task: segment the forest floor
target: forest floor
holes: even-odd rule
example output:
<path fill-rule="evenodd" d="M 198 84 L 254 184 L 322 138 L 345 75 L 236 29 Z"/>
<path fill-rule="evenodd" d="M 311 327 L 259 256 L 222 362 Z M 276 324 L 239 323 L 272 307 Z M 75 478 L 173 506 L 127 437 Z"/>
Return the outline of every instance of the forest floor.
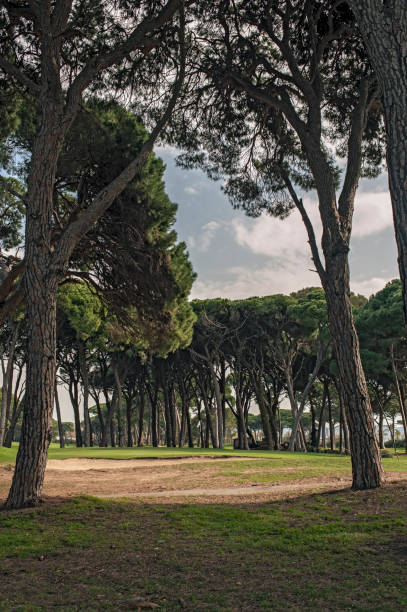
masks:
<path fill-rule="evenodd" d="M 222 611 L 401 610 L 407 610 L 407 456 L 383 460 L 388 480 L 384 489 L 361 492 L 350 491 L 350 459 L 342 456 L 281 453 L 200 453 L 170 453 L 171 460 L 155 451 L 156 460 L 146 459 L 152 452 L 144 448 L 144 458 L 116 460 L 101 458 L 123 449 L 105 449 L 92 459 L 92 453 L 67 449 L 68 459 L 50 459 L 45 483 L 46 503 L 38 509 L 0 513 L 0 610 L 107 610 Z M 13 469 L 3 454 L 0 470 L 0 499 L 5 497 Z M 132 450 L 130 457 L 142 457 L 141 451 Z"/>

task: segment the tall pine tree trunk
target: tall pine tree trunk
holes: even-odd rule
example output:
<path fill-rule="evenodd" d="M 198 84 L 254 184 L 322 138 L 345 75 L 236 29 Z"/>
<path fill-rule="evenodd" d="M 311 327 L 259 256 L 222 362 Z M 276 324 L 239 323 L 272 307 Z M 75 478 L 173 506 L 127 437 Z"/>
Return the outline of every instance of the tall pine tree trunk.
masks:
<path fill-rule="evenodd" d="M 339 372 L 340 387 L 350 434 L 353 480 L 353 488 L 358 490 L 379 487 L 383 482 L 384 478 L 375 430 L 375 425 L 366 382 L 361 362 L 359 348 L 359 342 L 354 323 L 350 298 L 348 265 L 347 260 L 347 253 L 341 256 L 335 253 L 336 265 L 329 266 L 323 283 L 327 302 L 329 319 L 335 350 Z"/>
<path fill-rule="evenodd" d="M 404 314 L 407 325 L 407 54 L 406 50 L 407 30 L 407 4 L 405 0 L 395 0 L 388 2 L 373 0 L 350 0 L 350 5 L 354 12 L 365 43 L 369 58 L 375 71 L 381 92 L 387 136 L 387 163 L 396 239 L 398 251 L 398 261 L 403 290 Z"/>
<path fill-rule="evenodd" d="M 49 445 L 51 441 L 54 392 L 56 345 L 56 300 L 57 284 L 52 278 L 51 283 L 47 278 L 46 262 L 37 251 L 38 245 L 33 248 L 31 261 L 33 265 L 26 268 L 25 275 L 27 302 L 27 322 L 30 332 L 28 336 L 26 378 L 26 391 L 21 436 L 13 480 L 6 504 L 7 508 L 20 508 L 35 505 L 41 501 Z"/>

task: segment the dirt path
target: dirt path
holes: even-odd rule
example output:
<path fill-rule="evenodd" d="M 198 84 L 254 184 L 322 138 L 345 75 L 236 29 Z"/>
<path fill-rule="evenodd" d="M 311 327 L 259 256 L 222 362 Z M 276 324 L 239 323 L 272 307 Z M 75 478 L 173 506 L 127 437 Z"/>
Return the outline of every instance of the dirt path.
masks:
<path fill-rule="evenodd" d="M 104 495 L 101 497 L 108 498 L 118 498 L 122 497 L 135 498 L 170 498 L 177 497 L 206 496 L 213 498 L 235 496 L 242 497 L 267 494 L 271 494 L 280 498 L 284 493 L 288 493 L 305 490 L 325 489 L 341 489 L 347 484 L 347 480 L 338 478 L 322 483 L 320 479 L 310 479 L 312 482 L 303 482 L 277 483 L 264 486 L 257 485 L 238 487 L 210 488 L 199 488 L 180 490 L 150 492 L 124 493 Z"/>

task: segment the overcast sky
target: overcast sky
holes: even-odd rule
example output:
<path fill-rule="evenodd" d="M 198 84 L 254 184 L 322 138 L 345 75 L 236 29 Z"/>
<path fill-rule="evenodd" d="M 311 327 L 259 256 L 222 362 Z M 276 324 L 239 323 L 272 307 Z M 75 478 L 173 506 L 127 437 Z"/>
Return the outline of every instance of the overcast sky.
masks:
<path fill-rule="evenodd" d="M 307 286 L 319 285 L 319 278 L 314 271 L 304 226 L 298 212 L 294 211 L 283 221 L 264 215 L 256 219 L 247 217 L 242 211 L 234 210 L 221 190 L 221 183 L 208 180 L 202 172 L 182 170 L 176 167 L 175 160 L 176 152 L 169 149 L 163 149 L 158 152 L 168 166 L 165 175 L 166 188 L 169 197 L 179 205 L 176 228 L 180 239 L 186 242 L 194 268 L 198 275 L 192 291 L 192 298 L 228 297 L 235 298 L 291 292 Z M 397 276 L 396 252 L 387 177 L 384 173 L 377 180 L 361 180 L 356 199 L 353 233 L 350 256 L 352 290 L 368 297 L 382 288 L 386 282 Z M 315 194 L 309 193 L 303 198 L 317 233 L 320 237 L 320 226 Z"/>

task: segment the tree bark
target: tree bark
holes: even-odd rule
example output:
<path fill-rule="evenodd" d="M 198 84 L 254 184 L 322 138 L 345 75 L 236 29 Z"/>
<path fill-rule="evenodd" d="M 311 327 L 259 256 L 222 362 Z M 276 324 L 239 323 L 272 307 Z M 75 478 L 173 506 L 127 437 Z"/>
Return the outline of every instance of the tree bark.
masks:
<path fill-rule="evenodd" d="M 78 384 L 76 380 L 71 380 L 69 384 L 69 393 L 74 414 L 75 435 L 76 439 L 76 447 L 82 447 L 83 444 L 82 437 L 81 425 L 79 409 L 78 392 Z"/>
<path fill-rule="evenodd" d="M 350 298 L 347 256 L 343 255 L 343 259 L 338 267 L 332 266 L 332 274 L 328 272 L 324 282 L 324 286 L 328 307 L 328 313 L 339 371 L 340 384 L 350 433 L 350 438 L 353 478 L 353 488 L 358 490 L 378 487 L 383 484 L 384 476 L 376 436 L 374 420 L 359 351 L 359 342 L 354 323 Z"/>
<path fill-rule="evenodd" d="M 376 0 L 348 0 L 354 12 L 365 43 L 370 60 L 375 71 L 381 92 L 385 120 L 387 140 L 387 162 L 395 231 L 398 253 L 398 262 L 403 291 L 403 301 L 405 321 L 407 325 L 407 52 L 406 48 L 407 32 L 407 5 L 405 0 L 394 0 L 388 3 Z"/>
<path fill-rule="evenodd" d="M 0 445 L 4 444 L 8 422 L 8 415 L 9 397 L 12 390 L 12 383 L 14 363 L 14 355 L 18 334 L 19 326 L 17 323 L 14 327 L 9 344 L 9 351 L 7 363 L 7 367 L 3 371 L 3 380 L 1 404 L 0 417 Z"/>
<path fill-rule="evenodd" d="M 62 423 L 60 407 L 59 399 L 58 394 L 58 389 L 57 380 L 55 379 L 54 391 L 55 405 L 58 427 L 60 448 L 64 448 L 65 447 L 65 443 Z"/>
<path fill-rule="evenodd" d="M 11 76 L 23 82 L 38 98 L 38 107 L 41 113 L 32 151 L 26 200 L 27 204 L 25 243 L 24 289 L 27 306 L 27 326 L 28 330 L 25 403 L 21 437 L 12 484 L 6 504 L 6 508 L 18 508 L 37 504 L 41 498 L 49 444 L 51 439 L 56 361 L 56 299 L 59 280 L 63 277 L 72 251 L 81 239 L 144 165 L 162 128 L 167 122 L 175 106 L 185 74 L 184 15 L 180 9 L 181 62 L 178 74 L 168 106 L 135 160 L 108 186 L 102 190 L 84 212 L 64 230 L 56 245 L 52 245 L 53 201 L 57 162 L 64 139 L 78 111 L 83 91 L 109 67 L 118 63 L 140 44 L 149 39 L 154 30 L 170 21 L 180 4 L 175 0 L 170 0 L 154 18 L 146 19 L 138 25 L 124 43 L 116 46 L 111 52 L 92 59 L 74 79 L 64 100 L 61 70 L 61 46 L 64 38 L 60 34 L 65 28 L 70 16 L 69 2 L 65 11 L 56 3 L 51 16 L 51 2 L 36 4 L 38 35 L 41 41 L 40 56 L 40 84 L 35 83 L 4 58 L 0 58 L 0 68 Z"/>
<path fill-rule="evenodd" d="M 144 389 L 141 385 L 140 392 L 139 415 L 139 421 L 137 446 L 140 447 L 142 446 L 142 441 L 144 426 L 144 420 L 145 400 Z"/>
<path fill-rule="evenodd" d="M 91 447 L 91 431 L 89 409 L 89 379 L 88 368 L 86 360 L 86 349 L 85 344 L 82 340 L 78 340 L 78 347 L 79 363 L 83 387 L 83 404 L 84 426 L 84 443 L 86 447 Z"/>
<path fill-rule="evenodd" d="M 262 381 L 261 376 L 256 377 L 253 373 L 253 380 L 257 403 L 258 405 L 262 421 L 263 429 L 264 436 L 267 448 L 272 451 L 273 447 L 273 442 L 270 422 L 269 413 L 267 409 L 266 404 L 264 389 Z"/>

